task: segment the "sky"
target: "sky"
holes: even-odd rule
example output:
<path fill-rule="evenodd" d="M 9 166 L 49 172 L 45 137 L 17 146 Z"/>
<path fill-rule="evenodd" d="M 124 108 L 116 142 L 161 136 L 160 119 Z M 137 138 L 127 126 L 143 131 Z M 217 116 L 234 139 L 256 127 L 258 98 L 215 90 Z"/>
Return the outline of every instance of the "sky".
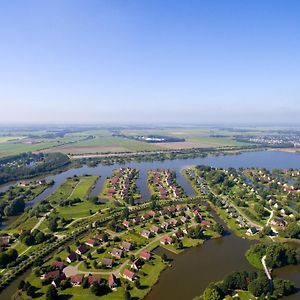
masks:
<path fill-rule="evenodd" d="M 198 123 L 270 123 L 275 124 L 298 123 L 300 114 L 300 1 L 258 0 L 245 1 L 187 0 L 135 0 L 106 0 L 53 0 L 35 1 L 11 0 L 0 2 L 0 123 Z"/>

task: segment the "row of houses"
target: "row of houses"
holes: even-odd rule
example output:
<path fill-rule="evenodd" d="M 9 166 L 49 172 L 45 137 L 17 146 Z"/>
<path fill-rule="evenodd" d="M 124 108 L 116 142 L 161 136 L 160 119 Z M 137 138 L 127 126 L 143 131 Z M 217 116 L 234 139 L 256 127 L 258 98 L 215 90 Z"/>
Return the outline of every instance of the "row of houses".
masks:
<path fill-rule="evenodd" d="M 110 198 L 115 198 L 120 197 L 125 200 L 128 199 L 132 182 L 132 180 L 138 171 L 136 169 L 128 168 L 121 168 L 117 170 L 114 170 L 113 175 L 109 180 L 110 184 L 110 186 L 107 191 L 107 196 Z"/>
<path fill-rule="evenodd" d="M 171 171 L 169 170 L 156 170 L 152 172 L 153 179 L 148 180 L 153 185 L 155 190 L 158 194 L 161 200 L 162 199 L 175 199 L 184 196 L 183 190 L 179 187 Z"/>
<path fill-rule="evenodd" d="M 42 275 L 41 278 L 43 280 L 50 280 L 52 285 L 58 288 L 63 280 L 70 280 L 70 282 L 73 287 L 80 286 L 83 284 L 83 281 L 85 277 L 83 274 L 74 275 L 67 278 L 65 274 L 60 268 L 53 271 L 51 271 Z M 91 286 L 97 283 L 97 284 L 101 284 L 102 278 L 100 277 L 102 276 L 89 274 L 86 278 L 87 278 L 88 286 Z M 112 289 L 114 289 L 119 285 L 117 277 L 112 273 L 109 275 L 108 282 L 108 286 Z"/>

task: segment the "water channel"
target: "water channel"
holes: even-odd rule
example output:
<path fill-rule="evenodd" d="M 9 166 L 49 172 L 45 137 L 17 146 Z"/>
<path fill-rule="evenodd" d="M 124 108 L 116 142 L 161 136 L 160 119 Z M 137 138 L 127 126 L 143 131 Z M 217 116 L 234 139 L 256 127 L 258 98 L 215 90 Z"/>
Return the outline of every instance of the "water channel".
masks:
<path fill-rule="evenodd" d="M 145 298 L 148 300 L 162 300 L 171 299 L 175 300 L 190 299 L 201 294 L 210 281 L 217 281 L 223 278 L 227 274 L 234 271 L 243 270 L 253 270 L 244 257 L 244 254 L 252 242 L 238 237 L 230 233 L 224 237 L 208 241 L 204 245 L 186 250 L 181 255 L 168 254 L 173 260 L 171 267 L 162 272 L 158 283 L 154 286 L 152 292 Z M 139 169 L 140 174 L 137 185 L 142 195 L 141 201 L 147 200 L 150 195 L 147 186 L 147 171 L 151 169 L 164 168 L 175 170 L 177 174 L 177 181 L 185 190 L 187 195 L 191 196 L 195 194 L 192 188 L 180 173 L 183 167 L 202 164 L 206 165 L 225 168 L 232 167 L 236 168 L 243 167 L 263 167 L 268 169 L 279 168 L 295 168 L 300 169 L 300 155 L 292 153 L 269 151 L 259 151 L 257 152 L 248 152 L 237 155 L 215 156 L 210 156 L 202 158 L 133 163 L 122 165 L 117 164 L 110 166 L 83 167 L 66 171 L 56 175 L 46 177 L 46 180 L 54 180 L 55 184 L 46 190 L 33 200 L 29 205 L 32 205 L 44 199 L 54 191 L 70 176 L 88 174 L 101 176 L 92 192 L 92 195 L 98 195 L 101 190 L 106 177 L 111 175 L 113 169 L 126 166 Z M 280 277 L 292 280 L 300 289 L 300 266 L 289 266 L 276 271 L 275 274 Z M 288 299 L 300 299 L 300 293 L 288 297 Z M 7 295 L 12 293 L 8 291 L 16 288 L 15 284 L 6 289 Z M 0 187 L 0 191 L 7 190 L 7 186 Z M 157 254 L 165 251 L 159 248 Z"/>

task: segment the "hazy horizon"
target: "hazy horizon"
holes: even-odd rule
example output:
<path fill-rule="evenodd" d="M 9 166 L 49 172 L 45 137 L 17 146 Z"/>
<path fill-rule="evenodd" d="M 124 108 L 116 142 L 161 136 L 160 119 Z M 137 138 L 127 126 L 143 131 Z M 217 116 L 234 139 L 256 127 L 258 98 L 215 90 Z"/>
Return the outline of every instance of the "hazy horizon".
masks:
<path fill-rule="evenodd" d="M 1 53 L 0 84 L 1 124 L 72 124 L 193 124 L 225 124 L 298 125 L 300 110 L 300 1 L 189 1 L 40 1 L 16 1 L 0 2 L 0 21 Z"/>

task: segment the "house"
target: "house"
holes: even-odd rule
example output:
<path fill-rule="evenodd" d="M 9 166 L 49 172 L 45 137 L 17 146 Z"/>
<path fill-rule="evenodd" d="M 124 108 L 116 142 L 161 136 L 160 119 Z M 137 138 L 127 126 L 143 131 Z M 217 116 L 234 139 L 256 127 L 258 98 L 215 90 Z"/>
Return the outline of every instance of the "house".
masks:
<path fill-rule="evenodd" d="M 133 249 L 133 245 L 130 243 L 125 241 L 124 240 L 121 244 L 120 248 L 126 251 L 129 251 Z"/>
<path fill-rule="evenodd" d="M 89 286 L 91 286 L 95 284 L 96 283 L 100 284 L 101 282 L 101 277 L 96 275 L 89 275 L 88 278 L 88 282 Z"/>
<path fill-rule="evenodd" d="M 141 221 L 139 217 L 135 217 L 134 219 L 133 217 L 133 223 L 136 224 L 140 222 Z"/>
<path fill-rule="evenodd" d="M 59 279 L 61 280 L 66 279 L 66 277 L 64 273 L 59 270 L 54 270 L 56 271 L 52 271 L 45 274 L 41 276 L 41 278 L 46 280 L 50 279 L 55 280 L 55 279 Z"/>
<path fill-rule="evenodd" d="M 141 215 L 143 216 L 141 217 L 143 221 L 146 221 L 150 219 L 152 217 L 148 214 L 143 214 L 145 215 Z"/>
<path fill-rule="evenodd" d="M 111 289 L 113 290 L 117 288 L 118 285 L 116 276 L 112 273 L 111 273 L 108 278 L 108 284 L 110 288 Z"/>
<path fill-rule="evenodd" d="M 183 215 L 180 219 L 180 220 L 184 225 L 187 221 L 187 218 L 184 216 Z"/>
<path fill-rule="evenodd" d="M 166 210 L 160 210 L 159 212 L 161 216 L 165 215 L 169 212 Z"/>
<path fill-rule="evenodd" d="M 60 270 L 64 269 L 65 266 L 63 262 L 59 261 L 52 261 L 51 263 L 51 267 L 55 267 L 53 268 Z"/>
<path fill-rule="evenodd" d="M 130 224 L 131 223 L 127 220 L 124 220 L 122 224 L 124 227 L 129 228 Z"/>
<path fill-rule="evenodd" d="M 120 259 L 122 257 L 122 253 L 123 253 L 121 249 L 115 248 L 113 248 L 111 254 L 112 256 L 118 259 Z"/>
<path fill-rule="evenodd" d="M 145 261 L 149 261 L 151 259 L 151 255 L 152 256 L 150 251 L 145 250 L 140 253 L 140 258 L 144 259 Z"/>
<path fill-rule="evenodd" d="M 155 211 L 151 210 L 149 213 L 149 214 L 152 218 L 156 217 L 156 213 L 157 214 Z"/>
<path fill-rule="evenodd" d="M 0 245 L 6 246 L 10 244 L 11 240 L 11 237 L 8 235 L 4 235 L 0 237 Z"/>
<path fill-rule="evenodd" d="M 173 226 L 174 227 L 176 227 L 178 225 L 178 221 L 176 219 L 172 218 L 169 222 L 169 224 Z"/>
<path fill-rule="evenodd" d="M 134 260 L 131 265 L 131 268 L 137 270 L 141 269 L 141 268 L 143 265 L 143 261 L 140 259 L 138 258 Z"/>
<path fill-rule="evenodd" d="M 257 229 L 254 227 L 250 227 L 246 232 L 246 234 L 251 235 L 253 235 L 257 233 Z"/>
<path fill-rule="evenodd" d="M 104 237 L 107 235 L 99 233 L 97 235 L 96 233 L 95 239 L 99 240 L 97 241 L 102 241 L 102 242 L 107 239 Z"/>
<path fill-rule="evenodd" d="M 155 234 L 159 234 L 160 232 L 160 228 L 154 225 L 153 224 L 150 228 L 150 231 Z"/>
<path fill-rule="evenodd" d="M 201 223 L 203 226 L 210 227 L 210 225 L 211 225 L 209 221 L 203 220 L 202 219 Z"/>
<path fill-rule="evenodd" d="M 103 258 L 101 262 L 102 267 L 105 268 L 112 268 L 113 264 L 113 260 L 109 258 Z"/>
<path fill-rule="evenodd" d="M 162 229 L 167 230 L 169 227 L 169 223 L 168 223 L 164 221 L 165 222 L 162 222 L 160 226 L 161 226 Z"/>
<path fill-rule="evenodd" d="M 137 277 L 135 273 L 127 269 L 125 269 L 123 273 L 123 277 L 126 279 L 131 280 L 129 281 L 134 281 L 136 278 Z"/>
<path fill-rule="evenodd" d="M 151 232 L 147 230 L 143 230 L 141 233 L 141 236 L 146 238 L 150 238 L 151 236 Z"/>
<path fill-rule="evenodd" d="M 169 236 L 166 236 L 162 238 L 161 237 L 160 242 L 163 246 L 164 245 L 172 244 L 174 241 L 172 240 L 174 239 Z"/>
<path fill-rule="evenodd" d="M 88 251 L 88 248 L 84 245 L 80 245 L 76 250 L 75 252 L 79 255 L 82 255 Z"/>
<path fill-rule="evenodd" d="M 182 231 L 180 230 L 176 231 L 173 235 L 174 236 L 178 239 L 182 238 L 184 235 Z"/>
<path fill-rule="evenodd" d="M 90 247 L 93 247 L 98 245 L 98 242 L 97 241 L 93 239 L 90 239 L 86 241 L 85 244 L 86 245 Z"/>
<path fill-rule="evenodd" d="M 77 254 L 74 252 L 72 252 L 67 256 L 66 261 L 69 263 L 71 263 L 77 260 Z"/>
<path fill-rule="evenodd" d="M 82 275 L 73 275 L 75 276 L 71 276 L 70 279 L 72 285 L 75 286 L 80 286 L 82 283 L 84 276 Z"/>
<path fill-rule="evenodd" d="M 175 213 L 176 209 L 173 207 L 169 207 L 168 210 L 170 213 Z"/>
<path fill-rule="evenodd" d="M 182 209 L 181 205 L 177 204 L 176 206 L 176 210 L 177 212 L 181 212 L 182 210 Z"/>

